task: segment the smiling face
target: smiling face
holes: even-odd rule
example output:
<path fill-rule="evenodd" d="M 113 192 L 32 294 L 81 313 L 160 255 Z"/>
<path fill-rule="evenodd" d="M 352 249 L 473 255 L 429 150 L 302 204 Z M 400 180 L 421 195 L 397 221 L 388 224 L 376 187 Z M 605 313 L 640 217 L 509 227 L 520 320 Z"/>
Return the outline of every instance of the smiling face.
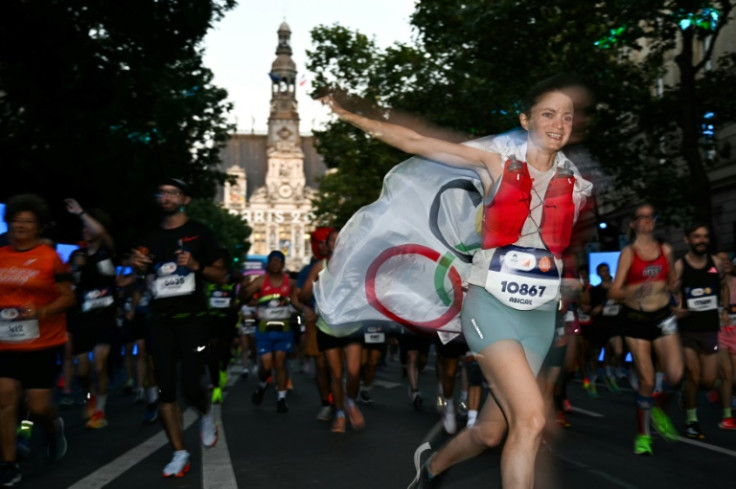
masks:
<path fill-rule="evenodd" d="M 540 96 L 527 115 L 525 112 L 520 115 L 520 121 L 523 128 L 528 131 L 529 146 L 534 146 L 540 150 L 549 153 L 556 152 L 562 149 L 568 141 L 572 132 L 573 112 L 573 102 L 569 96 L 559 91 L 551 91 Z"/>
<path fill-rule="evenodd" d="M 685 236 L 685 241 L 693 254 L 700 256 L 707 254 L 709 245 L 710 244 L 708 227 L 700 226 Z"/>
<path fill-rule="evenodd" d="M 630 225 L 637 235 L 640 234 L 650 234 L 653 232 L 657 218 L 654 208 L 648 205 L 644 205 L 637 208 Z"/>

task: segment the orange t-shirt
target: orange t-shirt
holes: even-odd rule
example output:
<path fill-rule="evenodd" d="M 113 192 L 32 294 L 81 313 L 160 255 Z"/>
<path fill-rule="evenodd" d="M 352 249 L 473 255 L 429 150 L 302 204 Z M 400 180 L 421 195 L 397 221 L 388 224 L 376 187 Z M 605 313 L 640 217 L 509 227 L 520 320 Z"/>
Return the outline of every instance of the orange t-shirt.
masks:
<path fill-rule="evenodd" d="M 0 350 L 27 351 L 44 349 L 62 345 L 67 341 L 66 313 L 59 313 L 50 315 L 38 320 L 38 337 L 31 339 L 20 338 L 7 341 L 8 327 L 13 328 L 11 319 L 16 313 L 17 309 L 33 304 L 37 307 L 47 305 L 59 297 L 57 282 L 68 281 L 68 274 L 56 251 L 50 247 L 43 244 L 29 250 L 17 251 L 11 246 L 0 247 L 0 328 L 5 328 L 0 334 Z"/>

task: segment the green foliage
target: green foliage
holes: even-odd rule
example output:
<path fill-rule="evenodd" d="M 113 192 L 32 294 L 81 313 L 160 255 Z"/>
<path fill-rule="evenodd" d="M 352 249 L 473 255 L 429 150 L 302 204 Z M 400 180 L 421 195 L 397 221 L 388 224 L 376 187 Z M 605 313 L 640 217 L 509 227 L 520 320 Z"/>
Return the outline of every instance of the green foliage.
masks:
<path fill-rule="evenodd" d="M 337 86 L 372 103 L 394 109 L 371 112 L 390 119 L 399 111 L 414 114 L 429 124 L 452 128 L 469 137 L 498 133 L 517 126 L 520 103 L 531 84 L 558 73 L 575 73 L 597 93 L 597 117 L 585 145 L 613 178 L 618 192 L 605 192 L 603 197 L 616 207 L 639 199 L 652 202 L 666 219 L 680 220 L 694 213 L 702 218 L 710 217 L 710 203 L 701 197 L 709 191 L 700 130 L 703 114 L 715 111 L 716 129 L 736 119 L 733 97 L 729 96 L 736 81 L 733 54 L 718 60 L 708 51 L 704 60 L 696 57 L 691 46 L 710 35 L 712 46 L 733 12 L 734 1 L 620 0 L 605 2 L 582 2 L 578 0 L 500 0 L 492 2 L 477 0 L 419 0 L 412 18 L 416 39 L 413 46 L 396 45 L 381 51 L 364 35 L 337 26 L 316 28 L 313 32 L 315 48 L 310 54 L 308 68 L 316 75 L 316 90 Z M 380 176 L 392 165 L 406 159 L 334 121 L 321 135 L 319 150 L 336 173 L 326 176 L 317 203 L 317 215 L 324 221 L 342 224 L 348 215 L 377 195 Z M 667 69 L 675 73 L 676 84 L 659 85 Z M 689 28 L 683 28 L 682 18 L 697 19 Z M 348 103 L 348 108 L 361 111 L 361 106 Z"/>
<path fill-rule="evenodd" d="M 164 177 L 177 176 L 192 182 L 196 195 L 210 198 L 224 175 L 216 171 L 220 148 L 231 129 L 227 121 L 226 92 L 212 84 L 212 73 L 203 65 L 201 43 L 208 29 L 234 4 L 235 0 L 133 0 L 122 2 L 99 0 L 50 0 L 42 2 L 4 1 L 0 34 L 0 159 L 13 177 L 0 179 L 0 200 L 23 190 L 39 193 L 55 204 L 72 195 L 86 207 L 100 207 L 112 215 L 121 245 L 139 235 L 143 226 L 154 225 L 158 213 L 150 212 L 155 185 Z M 63 213 L 63 207 L 54 205 L 58 215 Z M 61 228 L 59 239 L 68 238 Z"/>
<path fill-rule="evenodd" d="M 236 266 L 242 263 L 250 245 L 247 240 L 252 230 L 241 216 L 232 214 L 210 199 L 193 199 L 187 209 L 187 214 L 192 218 L 208 225 L 214 232 L 219 244 L 228 250 Z"/>

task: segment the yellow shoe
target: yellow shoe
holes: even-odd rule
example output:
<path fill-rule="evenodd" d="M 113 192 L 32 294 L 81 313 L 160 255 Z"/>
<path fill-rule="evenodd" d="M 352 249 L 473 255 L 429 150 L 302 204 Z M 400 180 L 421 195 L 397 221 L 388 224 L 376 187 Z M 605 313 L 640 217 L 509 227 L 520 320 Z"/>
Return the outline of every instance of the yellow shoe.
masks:
<path fill-rule="evenodd" d="M 100 429 L 106 427 L 108 423 L 104 412 L 100 410 L 96 410 L 86 424 L 86 428 L 91 429 Z"/>

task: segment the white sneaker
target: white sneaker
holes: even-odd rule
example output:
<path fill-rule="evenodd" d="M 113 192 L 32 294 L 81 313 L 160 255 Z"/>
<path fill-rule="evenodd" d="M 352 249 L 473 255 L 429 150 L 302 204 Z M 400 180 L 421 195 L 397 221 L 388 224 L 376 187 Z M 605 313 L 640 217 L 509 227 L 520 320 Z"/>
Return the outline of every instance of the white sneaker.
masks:
<path fill-rule="evenodd" d="M 218 437 L 218 431 L 214 416 L 214 408 L 211 406 L 209 413 L 202 415 L 200 419 L 200 433 L 203 446 L 207 448 L 211 448 L 217 443 Z"/>
<path fill-rule="evenodd" d="M 188 451 L 184 450 L 175 451 L 172 460 L 163 468 L 163 477 L 181 477 L 190 470 L 190 465 L 189 461 L 190 455 Z"/>
<path fill-rule="evenodd" d="M 457 429 L 457 423 L 455 413 L 451 406 L 447 406 L 444 413 L 443 418 L 443 426 L 446 432 L 451 435 L 456 433 Z"/>
<path fill-rule="evenodd" d="M 316 418 L 317 420 L 322 421 L 330 421 L 332 418 L 332 410 L 331 406 L 323 406 L 320 410 Z"/>

